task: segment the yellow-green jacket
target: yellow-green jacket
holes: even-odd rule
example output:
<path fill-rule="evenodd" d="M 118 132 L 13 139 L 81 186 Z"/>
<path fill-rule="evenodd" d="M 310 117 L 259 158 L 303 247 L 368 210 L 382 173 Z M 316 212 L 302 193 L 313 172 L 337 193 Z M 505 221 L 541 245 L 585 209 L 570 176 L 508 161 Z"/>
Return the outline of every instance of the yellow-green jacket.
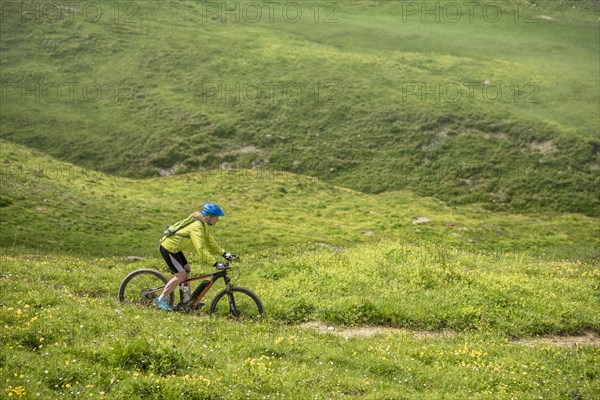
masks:
<path fill-rule="evenodd" d="M 213 265 L 220 260 L 220 257 L 225 251 L 215 240 L 209 231 L 209 226 L 205 221 L 198 220 L 181 229 L 175 234 L 169 237 L 164 236 L 161 240 L 161 244 L 168 252 L 175 253 L 182 251 L 196 249 L 201 257 L 202 261 L 210 265 Z"/>

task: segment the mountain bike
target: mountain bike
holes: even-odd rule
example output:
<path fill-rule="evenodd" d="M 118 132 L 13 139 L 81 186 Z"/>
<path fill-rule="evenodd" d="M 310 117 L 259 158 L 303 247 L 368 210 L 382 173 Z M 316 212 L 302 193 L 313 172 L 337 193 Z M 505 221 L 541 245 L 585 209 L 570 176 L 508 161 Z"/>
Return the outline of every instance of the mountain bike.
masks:
<path fill-rule="evenodd" d="M 198 275 L 180 283 L 179 290 L 180 302 L 175 305 L 175 291 L 169 295 L 167 301 L 174 310 L 185 312 L 193 312 L 202 308 L 205 304 L 202 300 L 217 280 L 223 279 L 226 287 L 216 294 L 212 300 L 208 309 L 208 314 L 212 316 L 219 316 L 232 318 L 240 320 L 260 320 L 264 312 L 263 304 L 257 295 L 248 289 L 232 285 L 229 273 L 231 269 L 229 259 L 215 272 Z M 121 283 L 119 289 L 119 301 L 134 304 L 145 306 L 153 305 L 155 300 L 162 292 L 169 279 L 156 269 L 138 269 L 128 274 Z M 184 301 L 182 285 L 198 281 L 201 281 L 192 293 L 190 301 Z"/>

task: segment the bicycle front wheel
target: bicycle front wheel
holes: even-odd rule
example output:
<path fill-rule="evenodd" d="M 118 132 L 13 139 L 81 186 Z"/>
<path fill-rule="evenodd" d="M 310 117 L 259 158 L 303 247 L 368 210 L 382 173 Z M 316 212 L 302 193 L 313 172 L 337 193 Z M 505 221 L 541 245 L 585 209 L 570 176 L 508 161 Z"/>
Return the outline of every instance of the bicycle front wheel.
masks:
<path fill-rule="evenodd" d="M 159 297 L 164 287 L 169 280 L 158 271 L 151 269 L 140 269 L 132 272 L 124 278 L 119 288 L 119 301 L 132 304 L 137 304 L 145 306 L 152 305 L 155 299 Z M 172 306 L 174 299 L 174 295 L 172 292 L 167 300 Z"/>
<path fill-rule="evenodd" d="M 228 290 L 227 288 L 218 293 L 213 300 L 210 306 L 209 313 L 211 316 L 224 317 L 240 320 L 256 321 L 261 320 L 264 312 L 263 304 L 257 295 L 251 291 L 247 289 L 239 287 L 233 287 Z"/>

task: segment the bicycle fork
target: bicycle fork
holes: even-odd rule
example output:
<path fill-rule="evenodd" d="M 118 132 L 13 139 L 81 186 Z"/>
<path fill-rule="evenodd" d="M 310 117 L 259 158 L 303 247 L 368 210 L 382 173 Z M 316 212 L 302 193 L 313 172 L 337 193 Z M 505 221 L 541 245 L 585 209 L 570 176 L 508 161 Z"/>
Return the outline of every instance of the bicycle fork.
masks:
<path fill-rule="evenodd" d="M 235 299 L 233 293 L 231 289 L 232 287 L 229 276 L 225 276 L 224 280 L 226 285 L 228 300 L 229 304 L 230 314 L 235 317 L 239 317 L 239 313 L 236 307 L 235 303 Z"/>

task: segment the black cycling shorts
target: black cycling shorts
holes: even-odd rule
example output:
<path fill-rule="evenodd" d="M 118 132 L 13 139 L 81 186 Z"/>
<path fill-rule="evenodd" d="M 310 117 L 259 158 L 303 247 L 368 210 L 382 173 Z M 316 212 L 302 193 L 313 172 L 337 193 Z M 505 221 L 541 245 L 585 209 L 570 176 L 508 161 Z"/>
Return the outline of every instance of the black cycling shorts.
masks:
<path fill-rule="evenodd" d="M 181 251 L 177 253 L 172 253 L 167 250 L 160 244 L 159 250 L 170 270 L 174 274 L 186 271 L 185 270 L 184 266 L 189 265 L 184 255 Z"/>

